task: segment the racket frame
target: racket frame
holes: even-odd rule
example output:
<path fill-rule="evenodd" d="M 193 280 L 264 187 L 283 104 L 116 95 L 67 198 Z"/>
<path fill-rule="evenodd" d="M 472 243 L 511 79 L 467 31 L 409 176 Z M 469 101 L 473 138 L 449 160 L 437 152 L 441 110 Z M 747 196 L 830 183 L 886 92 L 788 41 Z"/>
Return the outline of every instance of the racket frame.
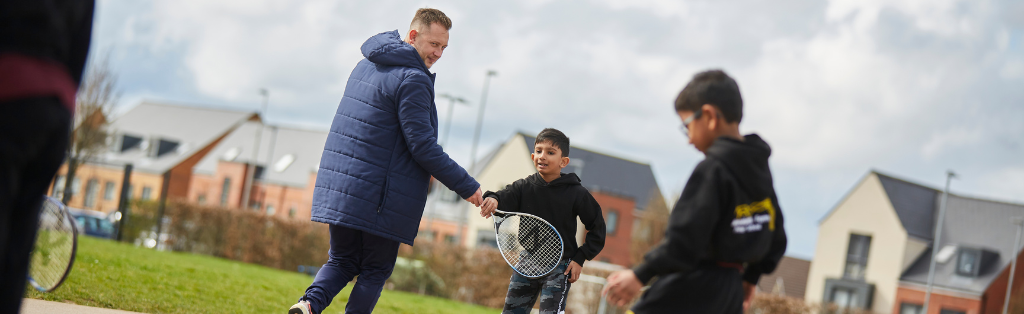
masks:
<path fill-rule="evenodd" d="M 565 248 L 565 243 L 559 231 L 551 224 L 544 219 L 535 215 L 518 212 L 508 212 L 495 209 L 494 213 L 492 213 L 492 217 L 494 224 L 495 238 L 496 242 L 501 238 L 498 233 L 499 227 L 502 222 L 510 216 L 515 215 L 531 217 L 539 220 L 550 226 L 557 236 L 560 246 L 558 261 L 552 269 L 543 274 L 535 276 L 526 275 L 513 266 L 506 256 L 505 252 L 500 244 L 497 245 L 500 253 L 508 265 L 517 273 L 528 278 L 539 278 L 551 274 L 558 266 L 564 256 Z M 497 220 L 500 216 L 501 221 Z"/>
<path fill-rule="evenodd" d="M 68 264 L 64 271 L 64 273 L 59 280 L 54 286 L 49 288 L 39 285 L 31 276 L 31 269 L 27 275 L 27 281 L 37 290 L 41 292 L 52 292 L 62 285 L 67 278 L 73 266 L 77 254 L 78 236 L 78 231 L 77 222 L 65 205 L 55 198 L 46 195 L 44 198 L 43 204 L 40 209 L 40 218 L 45 208 L 46 204 L 49 202 L 55 203 L 58 207 L 59 212 L 70 222 L 72 233 L 72 245 L 70 257 Z M 39 230 L 37 230 L 37 238 L 38 234 Z"/>

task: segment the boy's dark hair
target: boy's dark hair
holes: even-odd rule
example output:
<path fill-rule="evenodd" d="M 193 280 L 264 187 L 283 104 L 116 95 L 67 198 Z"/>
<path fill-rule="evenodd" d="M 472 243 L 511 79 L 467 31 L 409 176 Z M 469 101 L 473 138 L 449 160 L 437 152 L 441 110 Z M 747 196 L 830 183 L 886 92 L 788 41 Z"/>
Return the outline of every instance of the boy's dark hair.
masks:
<path fill-rule="evenodd" d="M 704 104 L 711 104 L 719 109 L 727 122 L 741 122 L 743 114 L 743 103 L 737 82 L 724 72 L 716 69 L 697 73 L 679 94 L 675 102 L 675 111 L 686 111 L 699 112 Z"/>
<path fill-rule="evenodd" d="M 562 132 L 556 129 L 552 128 L 546 128 L 537 135 L 535 142 L 535 145 L 539 143 L 550 141 L 552 145 L 560 149 L 562 153 L 562 157 L 568 157 L 570 149 L 570 141 L 568 137 Z"/>

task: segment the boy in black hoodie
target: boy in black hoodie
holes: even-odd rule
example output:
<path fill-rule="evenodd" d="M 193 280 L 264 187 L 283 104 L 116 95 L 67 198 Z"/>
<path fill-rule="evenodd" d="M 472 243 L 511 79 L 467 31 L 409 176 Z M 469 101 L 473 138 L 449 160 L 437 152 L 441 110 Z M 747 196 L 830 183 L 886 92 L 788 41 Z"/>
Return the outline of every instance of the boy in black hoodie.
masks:
<path fill-rule="evenodd" d="M 768 162 L 770 147 L 756 134 L 741 136 L 739 126 L 742 116 L 742 101 L 737 83 L 720 69 L 697 73 L 676 98 L 675 109 L 683 123 L 683 130 L 694 146 L 707 156 L 695 168 L 671 214 L 663 242 L 646 254 L 644 262 L 632 269 L 612 273 L 603 292 L 613 304 L 624 306 L 636 296 L 643 285 L 658 277 L 631 310 L 636 313 L 719 313 L 740 314 L 747 308 L 760 275 L 773 272 L 786 249 L 787 240 Z"/>
<path fill-rule="evenodd" d="M 550 275 L 532 279 L 514 273 L 511 279 L 503 313 L 525 314 L 530 312 L 540 292 L 540 313 L 564 313 L 570 284 L 578 280 L 584 262 L 594 258 L 603 248 L 605 237 L 605 224 L 600 206 L 574 173 L 560 173 L 569 163 L 569 140 L 562 132 L 549 127 L 537 135 L 532 158 L 538 173 L 516 181 L 497 192 L 488 191 L 481 206 L 481 217 L 490 217 L 499 206 L 503 211 L 527 213 L 538 216 L 552 224 L 561 235 L 564 245 L 563 260 Z M 576 219 L 578 215 L 588 232 L 583 245 L 577 247 L 575 235 L 577 230 Z"/>

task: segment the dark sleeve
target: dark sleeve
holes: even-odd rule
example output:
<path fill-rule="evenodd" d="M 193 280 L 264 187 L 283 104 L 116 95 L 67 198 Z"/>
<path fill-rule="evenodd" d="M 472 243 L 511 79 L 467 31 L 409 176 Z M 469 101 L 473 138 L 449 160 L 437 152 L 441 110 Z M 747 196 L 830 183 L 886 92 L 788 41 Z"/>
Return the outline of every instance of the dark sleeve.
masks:
<path fill-rule="evenodd" d="M 584 242 L 578 249 L 572 259 L 574 261 L 581 266 L 584 264 L 585 260 L 590 260 L 597 256 L 603 248 L 605 242 L 606 230 L 606 226 L 600 205 L 584 187 L 582 195 L 577 200 L 574 205 L 574 210 L 578 215 L 581 221 L 584 225 L 587 231 Z"/>
<path fill-rule="evenodd" d="M 77 84 L 82 84 L 83 74 L 87 60 L 91 38 L 95 3 L 91 0 L 86 1 L 70 1 L 70 4 L 80 6 L 76 7 L 78 14 L 69 18 L 69 53 L 67 63 L 69 73 Z"/>
<path fill-rule="evenodd" d="M 661 243 L 645 255 L 644 261 L 633 269 L 638 279 L 645 284 L 653 277 L 666 274 L 692 271 L 705 256 L 710 243 L 714 228 L 720 215 L 720 191 L 717 175 L 711 167 L 711 161 L 705 160 L 696 167 L 687 183 L 679 200 L 670 214 L 665 236 Z"/>
<path fill-rule="evenodd" d="M 498 209 L 504 211 L 517 212 L 521 212 L 520 207 L 521 201 L 522 189 L 525 183 L 525 179 L 519 179 L 500 190 L 495 192 L 488 191 L 483 195 L 485 198 L 490 197 L 496 199 L 498 202 Z"/>
<path fill-rule="evenodd" d="M 758 262 L 748 265 L 744 272 L 743 276 L 743 280 L 752 284 L 757 284 L 762 274 L 767 274 L 773 272 L 782 258 L 786 250 L 788 240 L 784 228 L 784 221 L 782 211 L 778 204 L 777 198 L 773 196 L 773 202 L 775 217 L 775 230 L 773 231 L 771 245 L 767 255 Z"/>
<path fill-rule="evenodd" d="M 430 174 L 447 187 L 465 199 L 473 195 L 480 186 L 478 182 L 468 174 L 468 172 L 449 157 L 437 142 L 434 128 L 431 124 L 432 105 L 433 101 L 429 79 L 424 75 L 411 75 L 400 84 L 397 94 L 398 102 L 398 116 L 401 129 L 410 153 L 414 160 Z"/>

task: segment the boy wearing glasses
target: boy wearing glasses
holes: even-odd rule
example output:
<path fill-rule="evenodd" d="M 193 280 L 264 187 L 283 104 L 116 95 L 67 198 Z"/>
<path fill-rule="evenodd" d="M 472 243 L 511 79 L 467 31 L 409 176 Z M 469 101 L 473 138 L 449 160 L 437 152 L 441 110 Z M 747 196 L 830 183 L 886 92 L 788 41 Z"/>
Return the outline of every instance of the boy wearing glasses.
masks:
<path fill-rule="evenodd" d="M 663 242 L 645 255 L 644 262 L 632 269 L 612 273 L 603 292 L 613 304 L 624 306 L 638 294 L 642 286 L 658 278 L 631 309 L 636 313 L 718 313 L 741 314 L 748 305 L 760 276 L 774 271 L 786 248 L 787 240 L 768 162 L 770 147 L 757 134 L 741 135 L 739 125 L 742 118 L 742 100 L 737 83 L 723 71 L 711 70 L 696 74 L 677 97 L 674 109 L 683 122 L 683 130 L 697 150 L 705 154 L 706 158 L 696 166 L 671 214 Z"/>

